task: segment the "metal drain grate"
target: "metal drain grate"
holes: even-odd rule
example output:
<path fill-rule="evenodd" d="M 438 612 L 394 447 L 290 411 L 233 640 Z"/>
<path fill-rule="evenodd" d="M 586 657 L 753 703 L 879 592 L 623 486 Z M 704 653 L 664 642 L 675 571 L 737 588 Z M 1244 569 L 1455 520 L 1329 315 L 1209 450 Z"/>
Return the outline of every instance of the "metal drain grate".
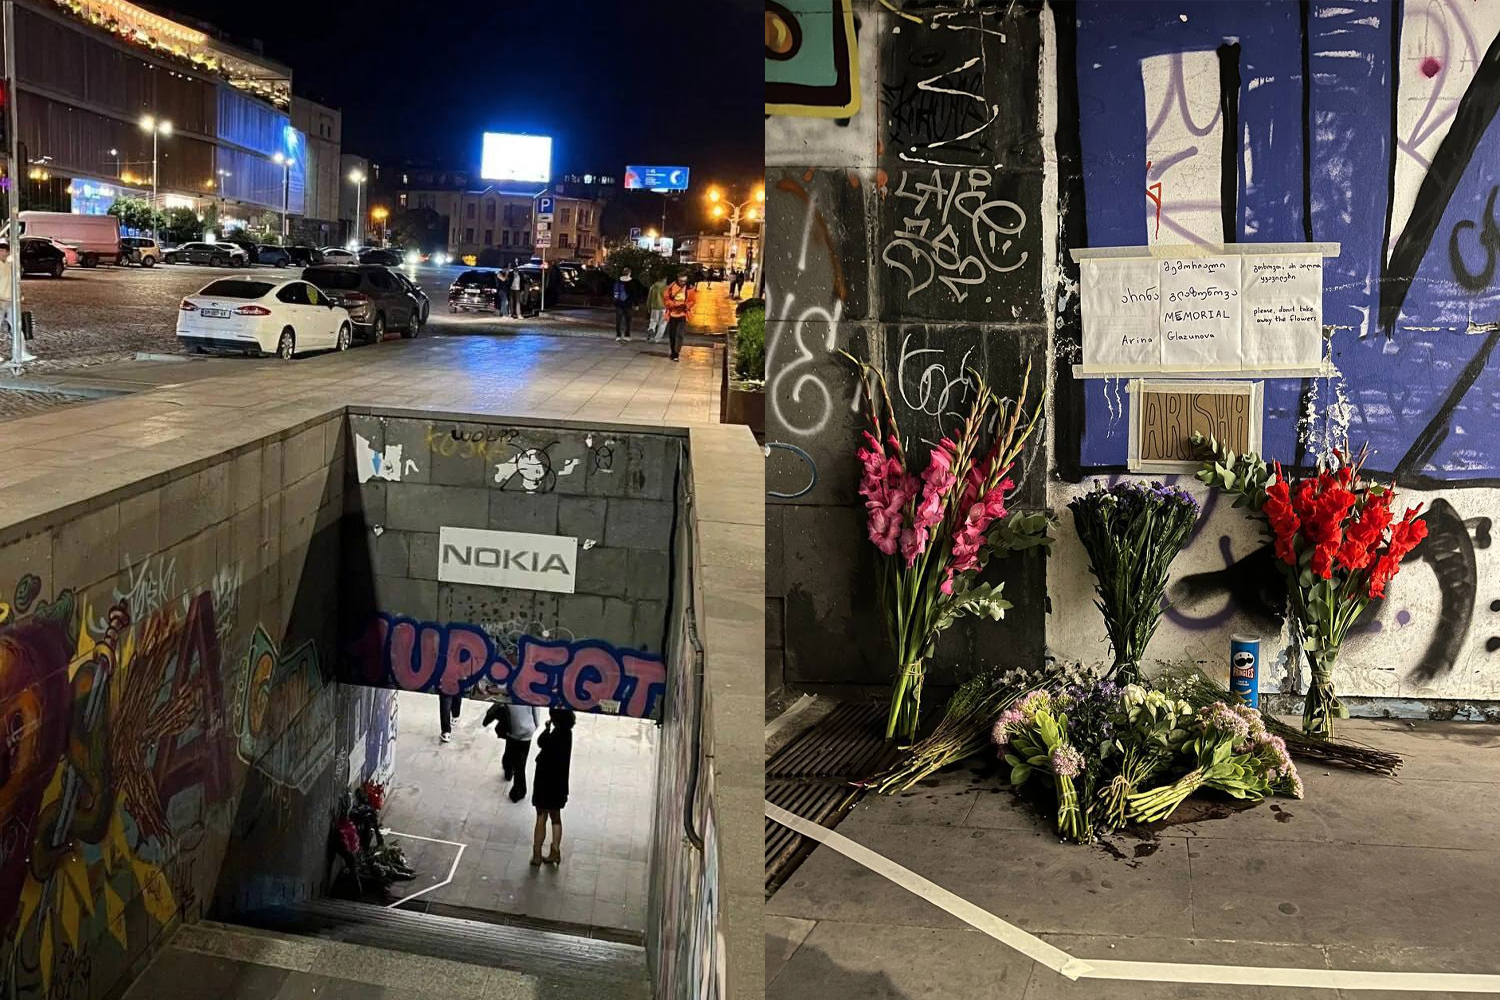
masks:
<path fill-rule="evenodd" d="M 828 828 L 836 826 L 864 793 L 851 784 L 875 774 L 898 759 L 901 751 L 884 739 L 885 704 L 844 703 L 775 754 L 766 764 L 766 797 L 770 802 Z M 817 844 L 768 819 L 765 824 L 766 897 L 772 896 Z"/>

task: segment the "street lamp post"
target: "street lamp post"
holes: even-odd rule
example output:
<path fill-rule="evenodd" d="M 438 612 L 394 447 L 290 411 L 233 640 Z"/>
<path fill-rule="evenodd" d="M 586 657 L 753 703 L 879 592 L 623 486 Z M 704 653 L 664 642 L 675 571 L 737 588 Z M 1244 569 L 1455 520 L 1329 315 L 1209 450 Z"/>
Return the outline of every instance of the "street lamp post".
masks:
<path fill-rule="evenodd" d="M 154 239 L 158 234 L 155 220 L 158 210 L 158 141 L 160 136 L 171 136 L 173 127 L 170 121 L 159 120 L 150 115 L 145 115 L 139 120 L 140 127 L 152 134 L 152 200 L 151 204 L 153 216 L 152 235 Z"/>
<path fill-rule="evenodd" d="M 283 200 L 281 232 L 283 246 L 287 243 L 289 232 L 289 185 L 290 171 L 295 163 L 294 158 L 285 155 L 278 151 L 272 156 L 273 162 L 283 166 L 284 175 L 283 186 Z"/>
<path fill-rule="evenodd" d="M 380 245 L 383 246 L 387 243 L 387 237 L 385 225 L 385 221 L 388 217 L 388 210 L 382 206 L 375 206 L 371 211 L 371 217 L 379 223 Z"/>
<path fill-rule="evenodd" d="M 119 152 L 117 148 L 112 148 L 107 152 L 114 158 L 116 170 L 115 175 L 117 180 L 121 179 L 121 164 Z"/>
<path fill-rule="evenodd" d="M 735 266 L 738 255 L 739 232 L 742 218 L 747 222 L 763 222 L 764 185 L 756 187 L 751 198 L 739 203 L 729 202 L 718 188 L 709 188 L 708 199 L 713 205 L 712 212 L 715 218 L 721 218 L 728 214 L 730 223 L 729 244 L 727 256 L 730 266 Z"/>
<path fill-rule="evenodd" d="M 363 185 L 367 178 L 362 171 L 355 169 L 349 175 L 349 179 L 356 184 L 356 209 L 354 222 L 356 229 L 353 240 L 358 244 L 363 242 L 363 224 L 362 191 Z"/>

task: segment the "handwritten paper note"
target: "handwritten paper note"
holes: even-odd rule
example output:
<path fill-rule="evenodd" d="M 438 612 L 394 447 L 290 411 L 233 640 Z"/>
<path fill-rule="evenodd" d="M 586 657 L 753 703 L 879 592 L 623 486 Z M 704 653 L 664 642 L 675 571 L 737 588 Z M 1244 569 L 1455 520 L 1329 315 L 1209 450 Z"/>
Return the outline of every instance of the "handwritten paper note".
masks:
<path fill-rule="evenodd" d="M 1154 260 L 1147 258 L 1118 258 L 1085 261 L 1081 263 L 1082 281 L 1081 302 L 1086 335 L 1093 349 L 1089 363 L 1117 369 L 1153 367 L 1160 363 L 1158 269 Z"/>
<path fill-rule="evenodd" d="M 1272 371 L 1316 368 L 1322 361 L 1322 256 L 1316 253 L 1230 254 L 1213 257 L 1098 256 L 1080 260 L 1083 366 L 1093 372 L 1145 372 Z"/>
<path fill-rule="evenodd" d="M 1246 259 L 1244 269 L 1244 323 L 1242 344 L 1246 367 L 1269 368 L 1319 364 L 1322 352 L 1322 258 L 1269 257 Z"/>
<path fill-rule="evenodd" d="M 1161 362 L 1165 367 L 1180 366 L 1211 368 L 1239 364 L 1241 357 L 1240 318 L 1240 260 L 1235 258 L 1160 260 L 1162 340 Z"/>

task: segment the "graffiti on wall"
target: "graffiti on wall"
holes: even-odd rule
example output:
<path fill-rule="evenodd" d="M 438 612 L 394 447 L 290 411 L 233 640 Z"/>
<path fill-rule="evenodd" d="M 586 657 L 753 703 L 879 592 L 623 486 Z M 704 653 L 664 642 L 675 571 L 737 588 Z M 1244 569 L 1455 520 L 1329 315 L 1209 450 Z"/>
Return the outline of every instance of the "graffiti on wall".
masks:
<path fill-rule="evenodd" d="M 1337 241 L 1343 250 L 1325 269 L 1325 320 L 1338 375 L 1318 380 L 1277 379 L 1267 383 L 1266 451 L 1286 462 L 1305 462 L 1347 437 L 1372 444 L 1374 467 L 1413 487 L 1500 484 L 1500 438 L 1485 432 L 1500 397 L 1500 375 L 1492 361 L 1500 338 L 1500 226 L 1492 194 L 1500 190 L 1500 11 L 1494 5 L 1442 2 L 1403 6 L 1380 0 L 1346 3 L 1212 5 L 1183 23 L 1174 10 L 1147 4 L 1080 3 L 1075 78 L 1060 83 L 1076 91 L 1080 117 L 1058 127 L 1077 130 L 1088 243 L 1096 246 L 1229 241 L 1278 242 Z M 1123 465 L 1126 422 L 1111 419 L 1110 387 L 1096 380 L 1082 390 L 1086 418 L 1082 468 Z"/>
<path fill-rule="evenodd" d="M 858 50 L 851 0 L 797 0 L 789 5 L 775 0 L 765 0 L 765 96 L 766 114 L 843 118 L 856 114 L 860 106 Z"/>
<path fill-rule="evenodd" d="M 28 575 L 0 611 L 0 801 L 0 918 L 8 947 L 0 956 L 0 976 L 25 995 L 82 996 L 90 989 L 90 967 L 101 947 L 138 955 L 151 934 L 194 902 L 193 869 L 178 858 L 185 845 L 196 844 L 231 792 L 230 747 L 226 734 L 219 642 L 212 595 L 204 591 L 181 606 L 170 602 L 135 619 L 127 601 L 117 601 L 98 619 L 67 589 L 50 602 L 38 600 L 42 581 Z"/>
<path fill-rule="evenodd" d="M 522 637 L 513 658 L 507 655 L 481 626 L 465 623 L 420 622 L 400 615 L 378 614 L 349 648 L 344 680 L 371 685 L 507 701 L 511 703 L 649 718 L 659 717 L 666 676 L 664 661 L 658 654 L 614 647 L 599 640 L 564 641 Z"/>
<path fill-rule="evenodd" d="M 264 629 L 256 625 L 244 663 L 235 719 L 236 749 L 240 760 L 256 768 L 277 786 L 305 793 L 324 767 L 332 750 L 336 725 L 333 688 L 324 683 L 314 643 L 308 640 L 284 655 Z"/>
<path fill-rule="evenodd" d="M 898 211 L 900 226 L 885 242 L 880 259 L 905 277 L 907 299 L 933 287 L 934 279 L 960 303 L 998 277 L 1022 268 L 1032 256 L 1018 238 L 1027 225 L 1027 212 L 1014 201 L 996 195 L 994 172 L 981 167 L 947 173 L 933 168 L 911 171 L 903 169 L 890 197 L 906 202 Z M 993 295 L 985 295 L 986 302 L 993 305 Z"/>

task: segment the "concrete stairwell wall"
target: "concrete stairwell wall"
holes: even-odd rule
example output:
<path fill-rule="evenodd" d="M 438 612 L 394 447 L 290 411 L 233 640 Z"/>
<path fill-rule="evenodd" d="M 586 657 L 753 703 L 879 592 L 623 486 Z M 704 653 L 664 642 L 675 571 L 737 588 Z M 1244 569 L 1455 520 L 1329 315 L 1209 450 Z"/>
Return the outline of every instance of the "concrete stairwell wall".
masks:
<path fill-rule="evenodd" d="M 318 894 L 326 874 L 326 838 L 333 811 L 348 787 L 382 768 L 382 731 L 388 728 L 388 692 L 346 690 L 328 680 L 336 652 L 338 523 L 343 507 L 342 410 L 97 497 L 70 504 L 64 496 L 50 513 L 0 527 L 0 941 L 0 995 L 26 997 L 107 997 L 118 994 L 148 959 L 156 942 L 179 921 Z"/>
<path fill-rule="evenodd" d="M 676 510 L 674 490 L 685 436 L 597 426 L 531 425 L 464 415 L 351 412 L 349 419 L 342 580 L 345 622 L 351 636 L 348 680 L 488 698 L 517 698 L 516 684 L 537 684 L 540 695 L 519 694 L 521 701 L 654 717 L 660 713 L 672 561 L 671 536 Z M 491 565 L 468 547 L 500 544 L 504 532 L 506 558 L 561 546 L 568 557 L 520 580 L 503 574 L 517 564 Z M 601 676 L 563 690 L 563 680 L 581 671 L 600 670 Z"/>

